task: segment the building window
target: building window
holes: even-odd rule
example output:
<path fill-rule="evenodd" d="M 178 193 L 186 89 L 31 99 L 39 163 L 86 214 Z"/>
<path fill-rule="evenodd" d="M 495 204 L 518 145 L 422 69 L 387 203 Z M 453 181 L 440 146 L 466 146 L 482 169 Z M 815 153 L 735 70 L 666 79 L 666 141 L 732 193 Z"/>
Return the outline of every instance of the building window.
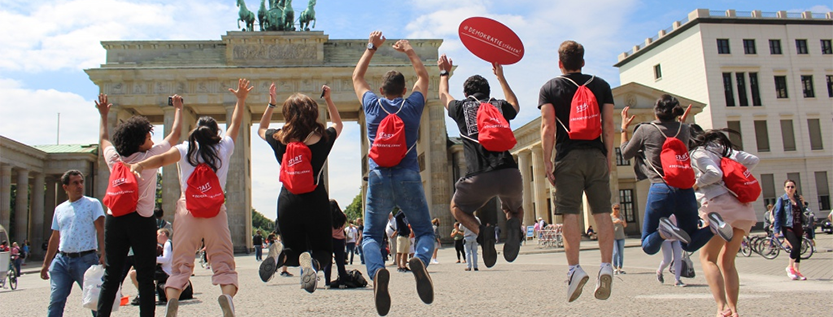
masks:
<path fill-rule="evenodd" d="M 770 51 L 772 55 L 781 55 L 782 53 L 781 45 L 781 41 L 777 39 L 770 39 L 769 42 Z"/>
<path fill-rule="evenodd" d="M 764 202 L 764 208 L 767 208 L 767 205 L 771 204 L 773 205 L 776 203 L 778 195 L 777 196 L 774 181 L 774 174 L 761 174 L 760 180 L 762 191 L 762 195 Z"/>
<path fill-rule="evenodd" d="M 833 54 L 833 44 L 832 44 L 830 39 L 825 39 L 821 40 L 821 48 L 822 54 L 828 55 L 829 54 Z"/>
<path fill-rule="evenodd" d="M 634 206 L 633 195 L 633 189 L 619 189 L 620 203 L 620 211 L 625 217 L 626 222 L 635 222 Z"/>
<path fill-rule="evenodd" d="M 786 76 L 774 76 L 776 95 L 776 97 L 781 99 L 786 98 L 788 98 L 787 85 L 786 80 Z"/>
<path fill-rule="evenodd" d="M 759 89 L 758 78 L 757 73 L 749 73 L 749 79 L 751 92 L 752 104 L 754 106 L 762 106 Z"/>
<path fill-rule="evenodd" d="M 654 74 L 655 80 L 658 80 L 662 78 L 661 66 L 662 65 L 658 64 L 654 66 Z"/>
<path fill-rule="evenodd" d="M 828 95 L 829 97 L 833 97 L 833 75 L 828 75 L 826 76 Z"/>
<path fill-rule="evenodd" d="M 802 86 L 803 90 L 803 94 L 805 98 L 814 98 L 814 90 L 812 78 L 812 75 L 802 75 L 801 78 Z"/>
<path fill-rule="evenodd" d="M 781 120 L 780 122 L 781 126 L 782 138 L 784 149 L 784 151 L 796 151 L 796 146 L 794 133 L 793 120 Z"/>
<path fill-rule="evenodd" d="M 787 178 L 788 180 L 792 180 L 796 182 L 796 193 L 800 194 L 802 193 L 801 186 L 801 182 L 800 173 L 787 173 Z"/>
<path fill-rule="evenodd" d="M 718 54 L 730 54 L 729 39 L 717 39 Z"/>
<path fill-rule="evenodd" d="M 729 138 L 733 145 L 739 150 L 743 150 L 743 146 L 741 129 L 741 125 L 740 121 L 727 121 L 727 127 L 732 130 L 738 133 L 729 133 Z"/>
<path fill-rule="evenodd" d="M 822 136 L 820 126 L 820 119 L 808 119 L 808 125 L 810 137 L 811 147 L 812 150 L 823 150 L 823 145 Z"/>
<path fill-rule="evenodd" d="M 748 106 L 748 100 L 746 91 L 745 78 L 745 73 L 735 73 L 736 77 L 738 93 L 738 97 L 739 105 L 742 106 Z"/>
<path fill-rule="evenodd" d="M 616 162 L 617 166 L 630 166 L 630 160 L 625 160 L 622 155 L 620 148 L 616 147 L 615 150 L 616 158 Z"/>
<path fill-rule="evenodd" d="M 754 125 L 756 136 L 757 151 L 762 152 L 769 152 L 770 150 L 768 135 L 767 120 L 754 121 Z"/>
<path fill-rule="evenodd" d="M 808 54 L 807 40 L 805 39 L 795 39 L 797 54 Z"/>
<path fill-rule="evenodd" d="M 746 54 L 756 54 L 756 49 L 755 40 L 753 39 L 745 39 L 743 40 L 744 52 Z"/>
<path fill-rule="evenodd" d="M 814 173 L 815 175 L 816 187 L 818 195 L 819 206 L 819 210 L 830 210 L 831 208 L 829 188 L 827 172 L 825 171 L 819 171 Z"/>
<path fill-rule="evenodd" d="M 731 73 L 723 73 L 723 77 L 724 93 L 726 101 L 726 107 L 733 107 L 735 106 L 733 86 L 732 85 L 732 78 Z"/>

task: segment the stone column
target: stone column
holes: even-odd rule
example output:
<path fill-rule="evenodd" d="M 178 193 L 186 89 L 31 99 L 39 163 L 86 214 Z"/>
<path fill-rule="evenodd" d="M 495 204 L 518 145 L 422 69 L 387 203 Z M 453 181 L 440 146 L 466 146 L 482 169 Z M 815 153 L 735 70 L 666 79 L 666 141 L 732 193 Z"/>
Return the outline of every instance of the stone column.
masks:
<path fill-rule="evenodd" d="M 548 219 L 547 215 L 548 213 L 547 206 L 545 182 L 546 182 L 546 178 L 542 153 L 542 149 L 539 144 L 538 146 L 532 146 L 532 160 L 534 184 L 533 183 L 534 189 L 535 215 L 535 219 L 541 218 Z"/>
<path fill-rule="evenodd" d="M 523 187 L 523 206 L 524 212 L 523 223 L 524 227 L 534 225 L 535 219 L 534 211 L 532 205 L 533 190 L 531 184 L 531 178 L 530 167 L 531 153 L 527 150 L 523 150 L 518 153 L 518 163 L 520 171 L 521 171 Z"/>
<path fill-rule="evenodd" d="M 28 235 L 29 213 L 29 170 L 23 169 L 19 169 L 17 172 L 17 184 L 15 214 L 16 212 L 15 219 L 16 223 L 15 228 L 15 236 L 12 238 L 21 243 L 25 238 L 26 240 Z"/>
<path fill-rule="evenodd" d="M 319 112 L 319 116 L 318 120 L 323 123 L 325 127 L 328 127 L 329 118 L 327 105 L 325 103 L 322 107 L 320 104 L 318 108 Z M 329 161 L 327 160 L 324 164 L 322 168 L 323 169 L 322 173 L 324 178 L 322 183 L 329 194 L 329 190 L 328 181 L 329 180 L 328 173 L 328 167 Z"/>
<path fill-rule="evenodd" d="M 425 145 L 425 163 L 427 168 L 430 164 L 430 178 L 425 184 L 430 189 L 431 197 L 428 201 L 430 210 L 432 217 L 438 217 L 441 223 L 440 232 L 450 232 L 454 219 L 450 212 L 451 190 L 451 178 L 446 172 L 448 163 L 447 135 L 445 121 L 445 109 L 438 99 L 431 99 L 426 104 L 424 111 L 428 114 L 427 118 L 423 116 L 423 120 L 428 119 L 428 125 L 423 124 L 422 129 L 427 128 L 428 139 L 423 135 L 422 141 Z M 426 195 L 430 191 L 426 191 Z"/>
<path fill-rule="evenodd" d="M 53 175 L 51 175 L 45 178 L 46 185 L 45 202 L 43 220 L 44 225 L 41 232 L 43 238 L 47 240 L 51 234 L 52 217 L 54 213 L 54 210 L 57 205 L 56 196 L 58 188 L 63 189 L 59 187 L 60 180 Z M 40 248 L 40 244 L 36 247 Z"/>
<path fill-rule="evenodd" d="M 5 228 L 9 229 L 11 213 L 11 181 L 12 165 L 4 164 L 0 166 L 0 224 Z"/>
<path fill-rule="evenodd" d="M 251 233 L 252 229 L 251 194 L 250 144 L 251 138 L 251 113 L 247 106 L 243 113 L 243 118 L 235 144 L 235 148 L 230 160 L 226 186 L 226 203 L 228 215 L 228 220 L 235 253 L 248 252 L 252 249 Z M 234 103 L 227 103 L 225 107 L 227 114 L 227 125 L 230 124 L 234 109 Z"/>
<path fill-rule="evenodd" d="M 30 251 L 37 256 L 41 256 L 43 253 L 40 247 L 41 244 L 44 240 L 43 232 L 44 222 L 44 198 L 46 193 L 44 189 L 45 178 L 43 173 L 39 173 L 34 176 L 34 180 L 31 192 L 32 192 L 31 217 L 31 224 L 29 232 L 29 238 L 31 245 Z"/>
<path fill-rule="evenodd" d="M 176 202 L 181 197 L 181 191 L 177 166 L 173 164 L 161 167 L 162 176 L 161 180 L 162 186 L 161 196 L 162 200 L 161 207 L 165 214 L 163 218 L 170 222 L 174 220 Z M 167 106 L 162 107 L 164 113 L 163 124 L 163 133 L 166 138 L 172 131 L 175 112 L 175 108 Z M 183 138 L 187 138 L 188 131 L 182 131 Z M 185 126 L 184 121 L 182 126 Z"/>

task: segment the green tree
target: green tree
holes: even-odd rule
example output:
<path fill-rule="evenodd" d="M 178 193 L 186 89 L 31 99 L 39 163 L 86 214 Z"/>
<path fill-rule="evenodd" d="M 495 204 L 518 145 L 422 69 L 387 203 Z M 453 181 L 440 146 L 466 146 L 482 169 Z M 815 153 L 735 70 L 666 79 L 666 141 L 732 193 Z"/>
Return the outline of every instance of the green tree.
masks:
<path fill-rule="evenodd" d="M 259 229 L 266 235 L 274 230 L 274 220 L 268 218 L 254 209 L 252 209 L 252 225 L 253 235 Z"/>
<path fill-rule="evenodd" d="M 354 219 L 363 217 L 363 210 L 361 192 L 354 197 L 354 198 L 350 205 L 348 205 L 344 211 L 348 219 Z"/>

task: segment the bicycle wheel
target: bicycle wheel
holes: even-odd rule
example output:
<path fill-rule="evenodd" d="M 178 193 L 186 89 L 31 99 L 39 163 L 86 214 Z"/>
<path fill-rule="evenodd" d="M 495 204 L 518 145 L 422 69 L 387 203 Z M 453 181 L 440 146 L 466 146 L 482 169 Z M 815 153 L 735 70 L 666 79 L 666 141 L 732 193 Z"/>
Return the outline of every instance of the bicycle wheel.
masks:
<path fill-rule="evenodd" d="M 801 249 L 800 258 L 803 259 L 808 259 L 813 255 L 814 251 L 810 240 L 806 238 L 804 238 L 802 242 Z"/>
<path fill-rule="evenodd" d="M 17 287 L 17 276 L 14 270 L 10 270 L 7 275 L 9 280 L 9 285 L 12 290 L 15 290 Z"/>
<path fill-rule="evenodd" d="M 780 253 L 780 248 L 774 241 L 770 240 L 765 240 L 762 244 L 760 248 L 760 252 L 761 256 L 767 259 L 771 260 L 776 258 Z"/>

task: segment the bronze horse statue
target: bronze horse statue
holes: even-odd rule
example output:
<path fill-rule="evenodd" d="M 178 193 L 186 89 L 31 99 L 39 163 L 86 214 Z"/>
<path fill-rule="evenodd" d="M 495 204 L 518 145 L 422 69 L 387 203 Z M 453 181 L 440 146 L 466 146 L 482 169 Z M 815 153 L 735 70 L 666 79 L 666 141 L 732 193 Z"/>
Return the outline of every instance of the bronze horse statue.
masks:
<path fill-rule="evenodd" d="M 315 28 L 315 22 L 317 22 L 315 15 L 314 7 L 316 4 L 316 0 L 309 0 L 308 6 L 306 10 L 302 11 L 299 17 L 300 30 L 308 31 L 310 30 L 309 25 L 312 21 L 312 28 Z"/>
<path fill-rule="evenodd" d="M 239 17 L 237 21 L 238 28 L 240 28 L 240 23 L 241 21 L 245 23 L 245 28 L 243 28 L 243 31 L 254 31 L 254 23 L 255 17 L 254 13 L 248 10 L 244 1 L 245 0 L 237 0 L 237 5 L 240 9 L 239 10 Z"/>

